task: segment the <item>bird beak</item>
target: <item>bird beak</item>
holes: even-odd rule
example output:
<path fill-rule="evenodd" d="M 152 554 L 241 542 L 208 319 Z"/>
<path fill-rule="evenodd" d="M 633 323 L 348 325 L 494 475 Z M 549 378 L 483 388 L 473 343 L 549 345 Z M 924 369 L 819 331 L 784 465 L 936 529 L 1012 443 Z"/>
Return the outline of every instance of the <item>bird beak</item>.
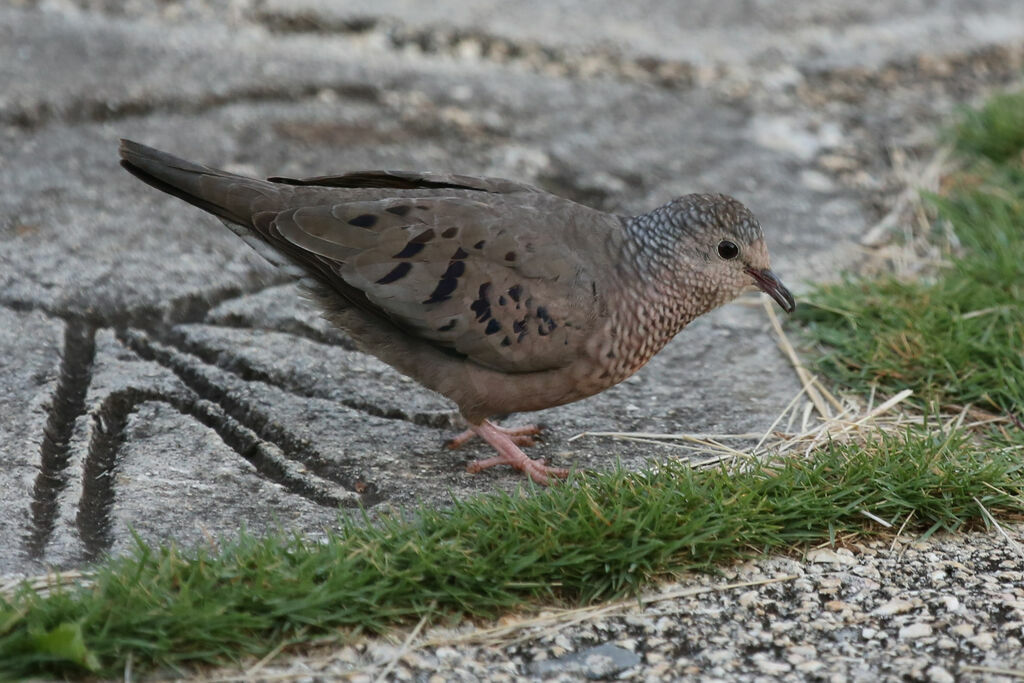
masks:
<path fill-rule="evenodd" d="M 790 292 L 770 269 L 756 269 L 747 267 L 745 270 L 755 281 L 759 289 L 765 292 L 775 300 L 786 313 L 793 313 L 796 307 L 795 299 Z"/>

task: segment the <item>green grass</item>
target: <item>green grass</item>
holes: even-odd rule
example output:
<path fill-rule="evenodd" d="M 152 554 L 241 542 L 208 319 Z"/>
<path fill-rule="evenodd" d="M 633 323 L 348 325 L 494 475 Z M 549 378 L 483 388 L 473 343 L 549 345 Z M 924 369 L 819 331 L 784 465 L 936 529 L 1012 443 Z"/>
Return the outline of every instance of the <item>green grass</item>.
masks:
<path fill-rule="evenodd" d="M 304 640 L 345 628 L 345 633 L 375 632 L 431 614 L 433 621 L 460 615 L 493 616 L 516 606 L 587 603 L 633 592 L 654 577 L 683 569 L 701 569 L 754 552 L 834 540 L 841 535 L 866 532 L 864 510 L 898 525 L 912 515 L 910 528 L 955 530 L 981 520 L 980 504 L 997 516 L 1024 512 L 1024 477 L 1016 450 L 976 447 L 965 434 L 918 431 L 882 436 L 864 445 L 830 445 L 811 459 L 793 457 L 770 463 L 745 463 L 700 473 L 675 463 L 644 473 L 616 472 L 581 476 L 565 485 L 528 496 L 488 495 L 457 503 L 449 511 L 422 509 L 375 524 L 347 523 L 323 544 L 280 535 L 259 539 L 244 536 L 219 551 L 152 548 L 140 542 L 136 555 L 102 564 L 92 588 L 73 588 L 44 598 L 28 590 L 0 606 L 0 676 L 100 674 L 118 676 L 130 654 L 136 671 L 160 667 L 181 667 L 261 655 L 282 641 Z"/>
<path fill-rule="evenodd" d="M 810 337 L 825 349 L 817 364 L 822 373 L 864 393 L 873 385 L 890 395 L 910 386 L 921 404 L 940 406 L 972 404 L 1004 415 L 1024 409 L 1024 167 L 1021 154 L 1024 147 L 1024 95 L 998 97 L 980 112 L 974 114 L 959 128 L 958 146 L 979 154 L 944 196 L 929 198 L 940 219 L 949 221 L 963 248 L 948 266 L 924 281 L 904 282 L 890 276 L 879 279 L 854 278 L 818 288 L 798 313 Z"/>
<path fill-rule="evenodd" d="M 1019 161 L 1024 145 L 1024 93 L 1009 93 L 994 96 L 981 109 L 965 111 L 961 124 L 954 130 L 953 141 L 957 150 L 966 156 L 985 157 L 996 163 L 1004 163 L 1016 157 Z"/>
<path fill-rule="evenodd" d="M 26 587 L 9 599 L 0 598 L 0 678 L 40 675 L 120 675 L 129 660 L 135 671 L 174 670 L 264 655 L 280 645 L 323 636 L 344 639 L 428 617 L 432 621 L 499 614 L 510 609 L 587 603 L 633 592 L 651 580 L 686 569 L 710 570 L 720 563 L 759 551 L 788 550 L 882 530 L 863 513 L 927 533 L 982 523 L 982 507 L 996 515 L 1020 517 L 1024 511 L 1024 429 L 1006 427 L 968 434 L 927 425 L 896 434 L 879 434 L 862 443 L 831 444 L 811 455 L 696 472 L 682 464 L 668 464 L 647 472 L 587 474 L 529 496 L 488 495 L 457 502 L 448 510 L 419 509 L 378 521 L 345 522 L 322 544 L 278 533 L 258 540 L 244 534 L 215 550 L 149 546 L 139 541 L 134 555 L 101 562 L 92 581 L 41 595 Z M 948 266 L 922 282 L 854 279 L 819 288 L 799 310 L 809 336 L 825 350 L 818 365 L 826 375 L 863 392 L 875 387 L 891 394 L 910 386 L 924 404 L 937 407 L 970 403 L 1007 414 L 1024 406 L 1024 186 L 1020 149 L 1024 143 L 1024 96 L 997 97 L 982 111 L 966 116 L 954 140 L 971 165 L 949 192 L 932 200 L 941 218 L 951 223 L 964 248 Z"/>

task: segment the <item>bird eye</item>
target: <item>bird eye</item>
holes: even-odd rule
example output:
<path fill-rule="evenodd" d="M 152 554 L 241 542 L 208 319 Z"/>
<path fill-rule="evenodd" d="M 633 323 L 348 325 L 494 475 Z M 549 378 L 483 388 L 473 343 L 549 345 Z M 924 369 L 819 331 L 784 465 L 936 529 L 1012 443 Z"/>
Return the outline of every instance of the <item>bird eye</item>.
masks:
<path fill-rule="evenodd" d="M 727 240 L 723 240 L 718 245 L 717 250 L 720 257 L 727 260 L 735 259 L 739 252 L 739 247 L 734 242 Z"/>

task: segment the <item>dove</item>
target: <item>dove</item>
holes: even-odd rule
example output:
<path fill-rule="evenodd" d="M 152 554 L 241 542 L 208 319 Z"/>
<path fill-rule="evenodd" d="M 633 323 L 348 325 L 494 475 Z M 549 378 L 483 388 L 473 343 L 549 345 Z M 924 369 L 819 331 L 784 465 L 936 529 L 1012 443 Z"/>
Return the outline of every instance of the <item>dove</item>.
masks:
<path fill-rule="evenodd" d="M 773 272 L 761 225 L 742 203 L 724 194 L 687 194 L 642 215 L 624 216 L 599 211 L 524 183 L 497 178 L 421 172 L 357 171 L 332 176 L 256 179 L 218 170 L 124 139 L 120 147 L 121 165 L 139 180 L 214 215 L 261 256 L 298 280 L 329 322 L 346 332 L 357 347 L 454 402 L 469 428 L 449 443 L 454 448 L 476 435 L 492 446 L 498 455 L 468 465 L 470 473 L 505 463 L 543 485 L 569 472 L 528 457 L 519 446 L 529 445 L 539 428 L 503 429 L 490 421 L 497 416 L 539 410 L 588 398 L 629 378 L 691 321 L 745 292 L 761 289 L 789 313 L 795 309 L 794 297 Z"/>

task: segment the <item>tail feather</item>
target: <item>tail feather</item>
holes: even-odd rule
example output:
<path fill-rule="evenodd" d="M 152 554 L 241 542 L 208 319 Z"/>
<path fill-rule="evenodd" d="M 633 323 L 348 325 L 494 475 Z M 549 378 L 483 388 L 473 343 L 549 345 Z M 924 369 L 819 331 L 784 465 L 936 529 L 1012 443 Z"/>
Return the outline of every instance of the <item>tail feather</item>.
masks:
<path fill-rule="evenodd" d="M 122 167 L 142 181 L 164 192 L 181 199 L 226 221 L 246 226 L 251 225 L 253 213 L 261 207 L 256 206 L 257 200 L 267 197 L 274 187 L 272 183 L 238 175 L 193 163 L 158 150 L 123 138 L 119 149 Z"/>

